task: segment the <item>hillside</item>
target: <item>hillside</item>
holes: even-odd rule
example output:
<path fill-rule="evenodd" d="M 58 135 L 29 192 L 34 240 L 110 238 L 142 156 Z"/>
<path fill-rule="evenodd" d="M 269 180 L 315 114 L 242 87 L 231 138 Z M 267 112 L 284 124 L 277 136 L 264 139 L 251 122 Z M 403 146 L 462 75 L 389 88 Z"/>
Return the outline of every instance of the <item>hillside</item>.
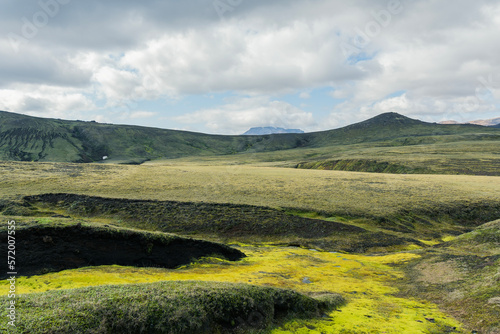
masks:
<path fill-rule="evenodd" d="M 434 246 L 432 250 L 427 252 L 419 259 L 408 264 L 405 269 L 407 280 L 401 290 L 403 295 L 407 297 L 419 296 L 438 304 L 450 314 L 463 319 L 474 328 L 473 333 L 498 333 L 500 328 L 500 287 L 499 283 L 500 255 L 500 219 L 482 225 L 449 241 Z"/>
<path fill-rule="evenodd" d="M 214 135 L 136 126 L 104 124 L 94 122 L 72 121 L 38 118 L 7 112 L 0 112 L 0 160 L 15 161 L 86 162 L 102 161 L 105 156 L 112 162 L 141 163 L 148 160 L 200 156 L 229 155 L 240 153 L 273 152 L 298 148 L 315 148 L 378 142 L 385 146 L 403 146 L 455 141 L 471 141 L 500 140 L 500 133 L 498 129 L 472 125 L 443 125 L 427 123 L 409 118 L 395 113 L 385 113 L 368 120 L 339 129 L 312 133 L 296 134 L 279 134 L 256 136 L 234 136 Z"/>

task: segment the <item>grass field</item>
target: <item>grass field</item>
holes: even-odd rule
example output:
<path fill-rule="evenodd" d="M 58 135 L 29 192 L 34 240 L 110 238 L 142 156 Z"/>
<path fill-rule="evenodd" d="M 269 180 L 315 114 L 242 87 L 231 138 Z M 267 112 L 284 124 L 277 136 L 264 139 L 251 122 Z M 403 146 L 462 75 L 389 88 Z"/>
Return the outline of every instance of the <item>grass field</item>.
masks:
<path fill-rule="evenodd" d="M 373 161 L 398 165 L 404 168 L 398 170 L 386 171 L 392 173 L 400 173 L 468 175 L 499 175 L 500 155 L 499 143 L 498 139 L 471 140 L 471 138 L 457 136 L 446 141 L 442 138 L 431 140 L 427 144 L 404 145 L 391 142 L 384 142 L 349 144 L 311 148 L 300 148 L 271 152 L 242 153 L 233 155 L 189 157 L 175 159 L 173 164 L 181 162 L 186 164 L 205 165 L 245 165 L 294 168 L 300 164 L 316 164 L 331 161 Z M 169 163 L 168 159 L 149 162 L 148 164 L 157 162 L 161 164 Z M 352 171 L 368 171 L 370 166 L 365 166 Z"/>
<path fill-rule="evenodd" d="M 0 172 L 6 176 L 0 182 L 0 197 L 8 198 L 45 193 L 66 192 L 116 198 L 125 198 L 244 204 L 283 208 L 292 208 L 346 215 L 367 215 L 387 217 L 401 210 L 452 207 L 460 203 L 495 202 L 500 201 L 500 178 L 483 176 L 419 175 L 403 175 L 347 172 L 242 166 L 206 166 L 177 164 L 173 161 L 164 165 L 158 164 L 134 166 L 124 165 L 0 162 Z"/>
<path fill-rule="evenodd" d="M 133 216 L 133 211 L 113 214 L 105 210 L 85 213 L 83 201 L 72 210 L 62 206 L 24 205 L 23 196 L 61 192 L 115 198 L 168 201 L 179 201 L 189 204 L 173 203 L 179 210 L 190 210 L 190 205 L 204 213 L 211 203 L 231 203 L 235 205 L 252 205 L 255 217 L 269 209 L 269 217 L 288 215 L 299 224 L 302 218 L 316 220 L 321 224 L 340 223 L 396 237 L 408 237 L 421 242 L 402 249 L 383 247 L 368 254 L 333 253 L 289 246 L 293 238 L 262 238 L 257 234 L 245 240 L 229 235 L 205 235 L 208 239 L 230 243 L 248 256 L 235 263 L 209 257 L 177 269 L 143 268 L 116 266 L 87 267 L 36 276 L 18 278 L 19 291 L 28 304 L 33 293 L 49 293 L 46 300 L 57 300 L 63 296 L 50 291 L 72 288 L 95 289 L 104 284 L 138 284 L 165 281 L 188 281 L 223 282 L 288 288 L 313 297 L 326 293 L 340 293 L 347 301 L 346 305 L 322 318 L 293 316 L 284 323 L 270 321 L 266 333 L 416 333 L 464 333 L 475 330 L 479 333 L 498 333 L 495 298 L 500 292 L 495 286 L 500 260 L 495 250 L 500 249 L 496 225 L 479 226 L 500 216 L 500 178 L 493 176 L 398 174 L 385 174 L 270 167 L 277 162 L 252 161 L 250 165 L 237 165 L 229 161 L 179 159 L 134 165 L 9 162 L 0 162 L 0 172 L 7 177 L 0 179 L 0 208 L 3 220 L 15 218 L 20 224 L 63 222 L 142 228 L 149 212 Z M 216 222 L 217 218 L 205 214 L 206 219 L 191 217 L 193 224 L 204 221 Z M 316 246 L 322 237 L 316 235 L 309 244 Z M 234 217 L 244 222 L 246 215 L 233 213 Z M 52 218 L 53 213 L 72 218 Z M 247 210 L 234 205 L 231 210 Z M 2 292 L 9 284 L 4 280 Z M 72 293 L 79 297 L 79 289 Z M 255 224 L 249 215 L 248 222 Z"/>

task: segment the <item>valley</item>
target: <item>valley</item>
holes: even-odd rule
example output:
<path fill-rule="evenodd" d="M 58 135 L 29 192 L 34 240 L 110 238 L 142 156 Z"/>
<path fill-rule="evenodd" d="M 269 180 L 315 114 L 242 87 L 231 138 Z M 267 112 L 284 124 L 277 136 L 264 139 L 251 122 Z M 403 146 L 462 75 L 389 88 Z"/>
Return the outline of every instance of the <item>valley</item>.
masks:
<path fill-rule="evenodd" d="M 161 150 L 154 138 L 149 152 L 136 149 L 146 137 L 128 142 L 117 137 L 119 132 L 141 131 L 98 124 L 80 124 L 93 146 L 64 134 L 58 136 L 33 135 L 11 139 L 6 128 L 16 122 L 2 122 L 0 200 L 1 238 L 7 240 L 7 221 L 15 219 L 20 274 L 16 282 L 20 316 L 18 333 L 140 333 L 485 333 L 499 333 L 500 259 L 499 223 L 500 213 L 499 129 L 468 125 L 437 125 L 386 114 L 367 121 L 325 133 L 229 137 L 173 132 Z M 1 303 L 8 302 L 8 280 L 1 280 Z M 111 151 L 96 149 L 104 142 L 115 145 L 113 140 L 122 142 Z M 53 121 L 51 133 L 61 131 L 68 123 Z M 188 149 L 175 140 L 197 145 Z M 33 127 L 31 118 L 24 126 L 19 120 L 17 126 Z M 105 153 L 111 158 L 91 160 Z M 42 137 L 40 144 L 25 141 Z M 74 150 L 62 143 L 72 141 Z M 49 123 L 38 127 L 41 132 Z"/>

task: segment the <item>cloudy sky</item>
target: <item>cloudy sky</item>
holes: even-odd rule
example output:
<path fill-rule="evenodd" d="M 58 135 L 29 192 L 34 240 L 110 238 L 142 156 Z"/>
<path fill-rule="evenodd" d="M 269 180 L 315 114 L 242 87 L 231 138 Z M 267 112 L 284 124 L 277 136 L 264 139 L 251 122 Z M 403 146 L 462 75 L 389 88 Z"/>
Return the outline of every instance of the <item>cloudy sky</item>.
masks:
<path fill-rule="evenodd" d="M 254 126 L 274 126 L 312 131 L 335 128 L 389 111 L 428 121 L 486 119 L 500 116 L 500 0 L 266 0 L 84 0 L 0 0 L 0 109 L 34 116 L 141 125 L 224 134 L 239 134 Z"/>

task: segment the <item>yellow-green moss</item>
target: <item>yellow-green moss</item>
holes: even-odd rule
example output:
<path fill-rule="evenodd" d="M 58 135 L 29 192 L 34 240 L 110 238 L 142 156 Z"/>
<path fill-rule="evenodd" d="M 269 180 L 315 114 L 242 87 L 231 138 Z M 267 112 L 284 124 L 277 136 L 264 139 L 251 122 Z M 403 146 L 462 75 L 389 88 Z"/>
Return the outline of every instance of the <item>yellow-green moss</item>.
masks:
<path fill-rule="evenodd" d="M 273 331 L 274 334 L 292 333 L 438 333 L 446 326 L 460 328 L 460 323 L 440 312 L 435 305 L 421 301 L 399 298 L 393 295 L 399 291 L 394 285 L 395 281 L 403 277 L 402 272 L 390 265 L 408 261 L 420 257 L 415 254 L 404 252 L 381 256 L 368 256 L 316 251 L 292 247 L 265 247 L 239 246 L 248 257 L 236 263 L 228 262 L 209 258 L 176 270 L 149 268 L 137 268 L 114 266 L 90 267 L 18 279 L 18 293 L 30 293 L 58 289 L 111 284 L 140 283 L 144 282 L 190 280 L 232 282 L 289 288 L 308 294 L 320 292 L 339 292 L 348 300 L 348 304 L 338 311 L 332 311 L 328 318 L 314 320 L 292 321 Z M 7 283 L 3 281 L 0 286 L 3 294 L 7 293 Z"/>

